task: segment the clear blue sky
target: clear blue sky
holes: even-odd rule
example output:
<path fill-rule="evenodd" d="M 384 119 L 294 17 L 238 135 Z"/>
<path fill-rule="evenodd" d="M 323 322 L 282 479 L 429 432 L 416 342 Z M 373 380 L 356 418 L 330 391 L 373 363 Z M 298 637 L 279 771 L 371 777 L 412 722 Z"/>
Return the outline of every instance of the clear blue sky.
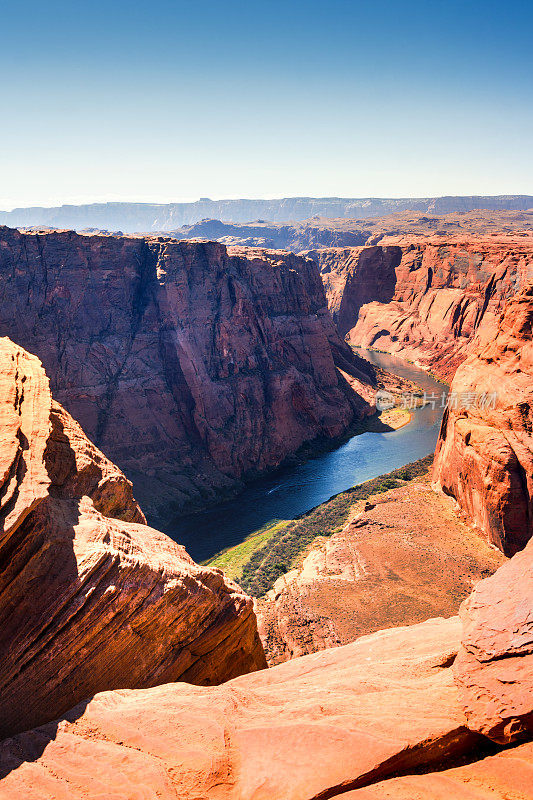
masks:
<path fill-rule="evenodd" d="M 166 202 L 200 197 L 279 197 L 288 195 L 395 196 L 454 194 L 533 193 L 533 3 L 523 1 L 385 0 L 381 2 L 292 0 L 264 2 L 225 0 L 196 2 L 97 0 L 90 2 L 3 2 L 0 47 L 2 83 L 0 131 L 0 207 L 118 199 Z"/>

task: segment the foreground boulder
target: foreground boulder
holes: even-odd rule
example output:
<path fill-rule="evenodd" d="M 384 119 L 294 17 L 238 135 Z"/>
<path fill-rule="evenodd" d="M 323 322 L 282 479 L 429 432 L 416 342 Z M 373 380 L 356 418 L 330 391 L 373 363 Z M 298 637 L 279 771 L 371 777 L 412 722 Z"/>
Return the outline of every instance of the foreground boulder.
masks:
<path fill-rule="evenodd" d="M 190 800 L 204 798 L 219 800 L 303 800 L 326 797 L 377 781 L 398 772 L 443 762 L 476 748 L 482 737 L 467 730 L 449 665 L 459 645 L 460 622 L 456 619 L 434 620 L 411 627 L 380 632 L 344 647 L 318 653 L 211 688 L 194 687 L 179 683 L 145 690 L 106 692 L 73 709 L 61 720 L 6 741 L 0 747 L 0 798 L 46 798 L 137 800 L 149 798 Z"/>
<path fill-rule="evenodd" d="M 522 552 L 518 553 L 492 576 L 480 582 L 461 610 L 463 625 L 462 645 L 454 666 L 455 676 L 460 689 L 460 698 L 467 715 L 469 727 L 503 744 L 533 735 L 533 539 Z"/>
<path fill-rule="evenodd" d="M 264 666 L 264 656 L 257 634 L 252 602 L 236 585 L 226 582 L 219 571 L 197 567 L 182 547 L 144 524 L 144 517 L 132 495 L 131 482 L 86 439 L 79 425 L 52 400 L 47 378 L 39 360 L 8 340 L 0 338 L 0 462 L 1 468 L 0 521 L 0 735 L 4 736 L 52 720 L 78 702 L 103 689 L 150 686 L 178 679 L 209 685 Z"/>
<path fill-rule="evenodd" d="M 508 556 L 522 549 L 533 533 L 533 285 L 521 294 L 509 302 L 495 330 L 478 336 L 475 343 L 475 351 L 457 372 L 451 387 L 452 400 L 444 415 L 435 457 L 434 479 L 438 487 L 455 498 L 469 519 L 477 525 Z"/>

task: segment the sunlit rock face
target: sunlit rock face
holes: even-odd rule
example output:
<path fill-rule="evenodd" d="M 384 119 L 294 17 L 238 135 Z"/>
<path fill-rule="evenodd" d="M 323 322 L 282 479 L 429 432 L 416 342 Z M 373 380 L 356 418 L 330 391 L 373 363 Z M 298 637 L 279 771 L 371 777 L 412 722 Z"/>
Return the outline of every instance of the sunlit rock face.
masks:
<path fill-rule="evenodd" d="M 327 248 L 309 253 L 318 263 L 326 290 L 328 301 L 341 335 L 354 345 L 386 351 L 430 369 L 440 378 L 449 381 L 470 352 L 473 339 L 478 331 L 490 336 L 496 331 L 499 316 L 508 301 L 533 281 L 533 239 L 529 234 L 483 236 L 392 236 L 381 238 L 378 245 L 355 248 Z"/>
<path fill-rule="evenodd" d="M 370 408 L 338 372 L 336 364 L 367 388 L 375 382 L 373 368 L 355 357 L 338 335 L 330 317 L 317 268 L 313 261 L 282 252 L 232 249 L 216 243 L 181 242 L 163 238 L 80 236 L 70 231 L 26 234 L 5 228 L 0 229 L 0 284 L 3 300 L 0 310 L 0 331 L 39 356 L 47 371 L 55 396 L 82 425 L 90 438 L 133 480 L 136 495 L 151 520 L 186 506 L 201 506 L 221 493 L 237 491 L 243 479 L 278 465 L 305 443 L 335 439 Z"/>
<path fill-rule="evenodd" d="M 469 520 L 483 530 L 490 540 L 509 556 L 522 549 L 533 534 L 533 348 L 532 332 L 533 312 L 533 286 L 509 302 L 494 330 L 481 330 L 473 345 L 474 351 L 458 370 L 451 386 L 455 400 L 445 412 L 436 451 L 433 478 L 438 487 L 455 498 Z"/>
<path fill-rule="evenodd" d="M 51 397 L 48 380 L 39 360 L 5 338 L 0 339 L 0 734 L 1 738 L 53 719 L 96 692 L 108 689 L 146 687 L 175 680 L 211 685 L 266 665 L 251 601 L 235 584 L 226 581 L 220 571 L 197 566 L 182 547 L 147 525 L 126 477 L 88 440 L 79 425 Z"/>

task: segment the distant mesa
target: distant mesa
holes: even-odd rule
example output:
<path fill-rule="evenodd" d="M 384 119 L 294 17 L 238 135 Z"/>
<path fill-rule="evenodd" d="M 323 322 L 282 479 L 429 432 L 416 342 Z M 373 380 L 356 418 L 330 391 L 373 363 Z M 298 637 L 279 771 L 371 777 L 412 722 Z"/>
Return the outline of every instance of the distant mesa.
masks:
<path fill-rule="evenodd" d="M 415 198 L 322 198 L 292 197 L 277 199 L 230 199 L 214 200 L 204 197 L 194 202 L 158 204 L 154 203 L 115 202 L 78 205 L 65 205 L 49 208 L 39 207 L 17 208 L 11 211 L 0 212 L 0 223 L 14 227 L 38 225 L 79 230 L 88 227 L 129 232 L 169 231 L 185 225 L 195 224 L 203 218 L 208 204 L 211 217 L 234 223 L 242 223 L 261 219 L 276 223 L 296 222 L 315 217 L 366 219 L 406 211 L 435 215 L 453 212 L 466 212 L 477 209 L 500 210 L 525 210 L 533 208 L 533 196 L 525 195 L 486 196 Z"/>

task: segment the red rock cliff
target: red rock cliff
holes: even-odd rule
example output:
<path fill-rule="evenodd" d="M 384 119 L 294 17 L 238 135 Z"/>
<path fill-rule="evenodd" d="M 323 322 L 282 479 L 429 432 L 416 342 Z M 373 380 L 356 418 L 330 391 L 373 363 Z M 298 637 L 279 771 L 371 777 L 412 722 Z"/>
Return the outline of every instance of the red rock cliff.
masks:
<path fill-rule="evenodd" d="M 484 531 L 492 542 L 510 556 L 523 547 L 533 534 L 533 361 L 532 325 L 533 319 L 533 287 L 529 287 L 508 304 L 494 332 L 490 329 L 480 333 L 474 343 L 475 351 L 459 368 L 451 385 L 451 391 L 457 400 L 445 412 L 435 456 L 434 479 L 439 487 L 456 499 L 471 521 Z"/>
<path fill-rule="evenodd" d="M 395 353 L 429 368 L 448 381 L 468 354 L 473 337 L 477 331 L 494 329 L 499 315 L 508 299 L 527 284 L 533 274 L 533 242 L 526 234 L 502 236 L 390 237 L 383 239 L 378 246 L 358 248 L 331 248 L 308 253 L 318 262 L 326 289 L 329 305 L 336 319 L 340 334 L 354 344 Z"/>
<path fill-rule="evenodd" d="M 329 439 L 342 434 L 351 421 L 369 410 L 367 405 L 342 379 L 334 363 L 366 382 L 373 381 L 373 369 L 358 362 L 335 332 L 315 263 L 290 254 L 269 251 L 229 250 L 221 244 L 180 242 L 172 240 L 78 235 L 70 231 L 27 235 L 4 227 L 0 231 L 0 331 L 41 357 L 57 399 L 80 421 L 87 433 L 132 479 L 146 513 L 202 503 L 213 497 L 214 490 L 235 490 L 241 478 L 276 466 L 303 444 L 319 437 Z"/>
<path fill-rule="evenodd" d="M 52 720 L 78 702 L 104 689 L 148 687 L 175 680 L 208 685 L 266 666 L 250 598 L 218 571 L 196 566 L 182 547 L 144 524 L 144 517 L 132 495 L 130 481 L 88 441 L 77 423 L 51 397 L 48 380 L 38 359 L 2 337 L 0 349 L 0 737 Z"/>

